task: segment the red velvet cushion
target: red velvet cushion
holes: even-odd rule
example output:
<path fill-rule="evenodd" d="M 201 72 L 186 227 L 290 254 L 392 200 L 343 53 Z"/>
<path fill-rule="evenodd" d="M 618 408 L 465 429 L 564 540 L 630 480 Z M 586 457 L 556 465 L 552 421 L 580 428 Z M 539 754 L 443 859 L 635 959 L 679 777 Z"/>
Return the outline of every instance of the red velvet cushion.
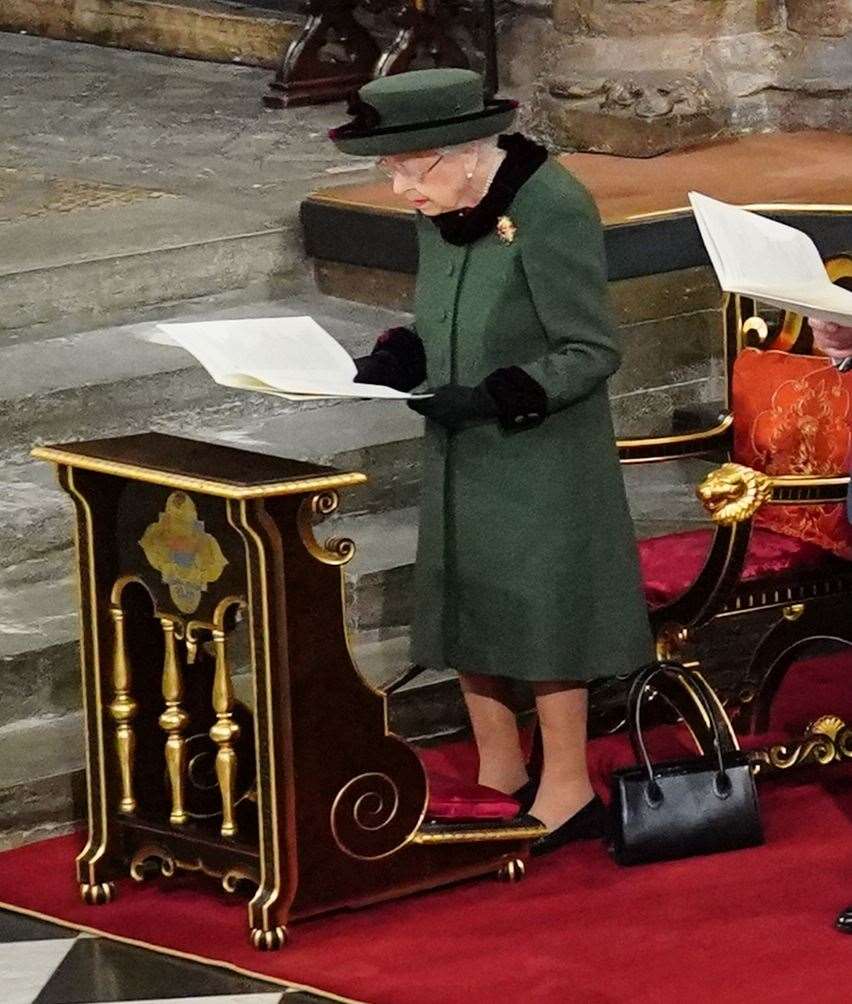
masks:
<path fill-rule="evenodd" d="M 424 757 L 429 783 L 429 800 L 427 810 L 427 818 L 435 820 L 478 820 L 511 819 L 519 813 L 519 803 L 511 797 L 492 789 L 439 770 Z"/>
<path fill-rule="evenodd" d="M 798 474 L 833 476 L 847 474 L 852 432 L 852 373 L 841 373 L 824 357 L 793 355 L 784 352 L 744 349 L 733 364 L 732 402 L 734 418 L 734 460 L 771 475 Z M 754 524 L 816 545 L 852 559 L 852 528 L 847 519 L 844 503 L 817 506 L 762 506 Z"/>
<path fill-rule="evenodd" d="M 662 606 L 683 594 L 700 573 L 709 552 L 714 531 L 709 529 L 677 533 L 639 541 L 639 553 L 647 602 L 651 608 Z M 742 578 L 747 581 L 791 571 L 817 567 L 829 557 L 825 550 L 815 544 L 754 526 Z"/>

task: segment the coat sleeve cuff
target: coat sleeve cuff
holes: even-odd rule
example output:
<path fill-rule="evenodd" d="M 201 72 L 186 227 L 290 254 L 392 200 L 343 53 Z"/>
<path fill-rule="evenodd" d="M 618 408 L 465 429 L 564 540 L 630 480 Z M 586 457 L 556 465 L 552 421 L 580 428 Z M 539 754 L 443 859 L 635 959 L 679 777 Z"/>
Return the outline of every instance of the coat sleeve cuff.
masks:
<path fill-rule="evenodd" d="M 490 374 L 484 381 L 485 387 L 497 407 L 498 422 L 505 430 L 520 431 L 542 424 L 548 413 L 548 397 L 543 387 L 520 367 L 513 366 L 499 369 Z"/>
<path fill-rule="evenodd" d="M 380 335 L 373 349 L 372 355 L 392 357 L 398 376 L 396 389 L 409 391 L 426 381 L 426 358 L 422 341 L 414 330 L 404 327 L 396 327 L 387 330 Z"/>

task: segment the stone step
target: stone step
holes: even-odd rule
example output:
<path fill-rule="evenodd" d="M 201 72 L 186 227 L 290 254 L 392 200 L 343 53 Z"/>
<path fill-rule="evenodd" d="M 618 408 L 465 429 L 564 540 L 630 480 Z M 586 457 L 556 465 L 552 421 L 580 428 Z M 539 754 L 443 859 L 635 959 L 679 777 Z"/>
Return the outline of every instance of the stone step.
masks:
<path fill-rule="evenodd" d="M 270 298 L 306 275 L 298 221 L 298 204 L 309 191 L 329 181 L 327 173 L 350 170 L 325 133 L 339 119 L 339 110 L 309 108 L 281 116 L 263 109 L 261 100 L 269 81 L 269 71 L 0 34 L 0 54 L 4 83 L 4 142 L 0 157 L 0 333 L 5 339 L 35 329 L 62 334 L 138 319 L 143 310 L 169 311 L 168 305 L 210 296 L 245 303 Z M 63 85 L 57 90 L 55 67 L 61 65 Z"/>
<path fill-rule="evenodd" d="M 353 402 L 342 400 L 297 402 L 225 388 L 215 384 L 195 360 L 181 349 L 157 345 L 141 339 L 152 327 L 148 324 L 106 328 L 45 339 L 30 332 L 27 338 L 0 342 L 0 419 L 6 432 L 0 447 L 0 459 L 24 459 L 33 443 L 113 435 L 112 429 L 134 431 L 148 427 L 168 428 L 179 434 L 187 428 L 222 429 L 224 434 L 239 439 L 241 428 L 251 428 L 267 420 L 325 408 L 349 408 Z M 369 350 L 381 329 L 405 321 L 404 315 L 379 308 L 365 307 L 302 290 L 281 300 L 259 302 L 215 310 L 204 304 L 195 310 L 171 311 L 170 320 L 209 320 L 223 318 L 296 316 L 309 314 L 325 327 L 354 356 Z M 373 413 L 399 419 L 401 429 L 412 428 L 420 420 L 398 402 L 379 402 Z M 348 449 L 358 448 L 357 433 L 348 433 Z M 267 434 L 275 436 L 281 431 L 273 426 Z M 349 422 L 340 422 L 340 430 L 349 429 Z M 203 410 L 201 421 L 192 420 Z"/>
<path fill-rule="evenodd" d="M 305 19 L 294 11 L 296 5 L 281 4 L 258 9 L 241 4 L 207 0 L 92 0 L 57 3 L 53 0 L 4 0 L 0 14 L 0 31 L 13 31 L 69 41 L 78 41 L 212 61 L 270 67 L 276 66 Z"/>

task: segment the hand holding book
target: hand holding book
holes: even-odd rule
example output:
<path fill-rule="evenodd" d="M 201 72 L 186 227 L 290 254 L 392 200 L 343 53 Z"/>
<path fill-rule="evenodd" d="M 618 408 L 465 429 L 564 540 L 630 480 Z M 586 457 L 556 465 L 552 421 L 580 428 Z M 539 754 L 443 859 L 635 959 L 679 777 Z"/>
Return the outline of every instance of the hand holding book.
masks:
<path fill-rule="evenodd" d="M 357 382 L 357 364 L 336 340 L 310 317 L 281 317 L 184 323 L 166 323 L 157 325 L 158 335 L 151 340 L 181 347 L 193 355 L 217 383 L 226 386 L 295 399 L 331 397 L 358 398 L 410 399 L 419 396 L 387 386 Z"/>
<path fill-rule="evenodd" d="M 793 311 L 820 320 L 842 325 L 852 324 L 852 292 L 833 284 L 828 276 L 817 248 L 808 236 L 795 228 L 691 191 L 689 197 L 697 224 L 720 285 L 726 291 L 751 297 L 766 304 Z"/>

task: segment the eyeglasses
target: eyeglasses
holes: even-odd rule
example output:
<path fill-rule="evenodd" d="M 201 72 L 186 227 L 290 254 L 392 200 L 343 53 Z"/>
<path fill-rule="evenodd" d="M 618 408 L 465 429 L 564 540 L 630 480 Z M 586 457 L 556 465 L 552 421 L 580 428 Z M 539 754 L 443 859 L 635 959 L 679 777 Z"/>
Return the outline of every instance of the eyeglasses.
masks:
<path fill-rule="evenodd" d="M 389 178 L 399 177 L 416 184 L 421 183 L 443 158 L 445 154 L 439 154 L 432 157 L 384 158 L 380 158 L 375 165 Z"/>

